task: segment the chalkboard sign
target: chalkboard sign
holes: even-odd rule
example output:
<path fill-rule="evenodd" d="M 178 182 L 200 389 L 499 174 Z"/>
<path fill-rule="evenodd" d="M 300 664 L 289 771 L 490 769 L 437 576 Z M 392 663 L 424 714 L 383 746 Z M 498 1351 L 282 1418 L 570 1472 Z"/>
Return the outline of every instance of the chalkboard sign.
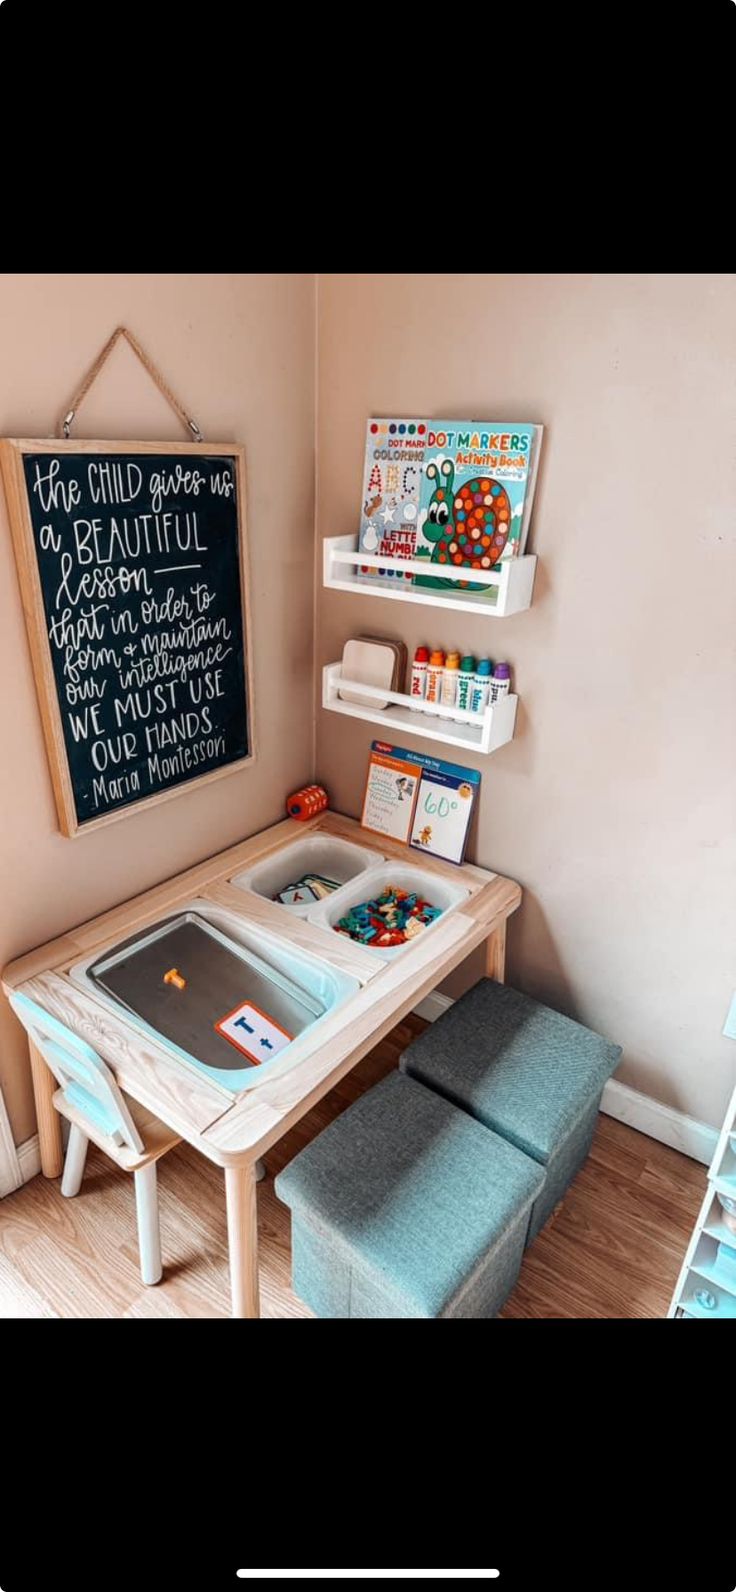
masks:
<path fill-rule="evenodd" d="M 185 785 L 223 775 L 252 755 L 248 702 L 248 635 L 243 452 L 233 444 L 202 445 L 4 440 L 0 452 L 22 594 L 61 828 L 68 836 L 126 813 L 132 806 L 164 799 Z"/>

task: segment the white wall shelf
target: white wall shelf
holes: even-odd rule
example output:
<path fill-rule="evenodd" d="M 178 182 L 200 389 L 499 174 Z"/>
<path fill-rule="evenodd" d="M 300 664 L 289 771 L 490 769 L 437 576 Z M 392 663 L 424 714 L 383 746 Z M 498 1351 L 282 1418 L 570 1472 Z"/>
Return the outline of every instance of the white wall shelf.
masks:
<path fill-rule="evenodd" d="M 443 592 L 419 587 L 396 575 L 372 578 L 360 577 L 360 568 L 387 569 L 392 561 L 359 550 L 357 535 L 328 538 L 323 543 L 323 583 L 326 588 L 449 609 L 480 612 L 487 617 L 498 618 L 524 611 L 530 607 L 537 561 L 536 556 L 528 554 L 503 561 L 500 569 L 484 571 L 477 575 L 466 566 L 437 566 L 424 559 L 393 560 L 393 567 L 405 574 L 427 575 L 460 583 L 474 576 L 479 587 L 495 587 L 495 594 L 473 589 Z"/>
<path fill-rule="evenodd" d="M 408 731 L 423 738 L 442 742 L 459 749 L 476 751 L 486 754 L 494 751 L 511 740 L 514 732 L 518 697 L 512 693 L 502 697 L 495 705 L 477 713 L 437 707 L 429 711 L 424 704 L 406 694 L 375 687 L 342 678 L 340 662 L 324 666 L 322 704 L 325 709 L 377 724 L 384 730 Z M 342 700 L 338 694 L 341 686 L 376 701 L 375 707 Z M 384 708 L 378 705 L 389 698 L 389 705 Z"/>

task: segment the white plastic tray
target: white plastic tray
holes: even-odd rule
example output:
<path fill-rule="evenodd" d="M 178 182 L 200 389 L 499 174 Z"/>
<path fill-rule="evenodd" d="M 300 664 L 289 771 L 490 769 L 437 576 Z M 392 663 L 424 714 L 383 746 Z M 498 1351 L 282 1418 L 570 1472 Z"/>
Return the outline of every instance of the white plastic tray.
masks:
<path fill-rule="evenodd" d="M 469 896 L 468 888 L 409 864 L 384 861 L 351 881 L 349 885 L 313 906 L 307 914 L 309 921 L 324 928 L 332 928 L 354 906 L 376 897 L 389 885 L 410 891 L 415 891 L 433 905 L 441 908 L 441 915 L 421 931 L 414 939 L 394 947 L 378 946 L 366 941 L 364 948 L 385 959 L 391 959 L 424 942 L 425 937 L 443 920 L 447 913 L 461 905 Z"/>
<path fill-rule="evenodd" d="M 272 900 L 279 892 L 309 872 L 338 880 L 341 887 L 328 898 L 332 902 L 343 897 L 343 888 L 382 859 L 382 854 L 338 838 L 317 834 L 298 839 L 271 856 L 232 876 L 229 882 L 238 888 Z M 302 905 L 275 903 L 294 915 L 305 917 L 320 903 L 307 902 Z"/>
<path fill-rule="evenodd" d="M 321 1027 L 340 1005 L 360 989 L 358 981 L 321 957 L 296 947 L 272 931 L 249 923 L 247 918 L 203 898 L 195 897 L 177 906 L 176 915 L 193 912 L 232 942 L 254 952 L 269 963 L 274 971 L 300 986 L 303 991 L 316 997 L 323 1010 L 322 1015 L 303 1030 L 277 1057 L 258 1066 L 224 1071 L 209 1065 L 168 1038 L 96 983 L 89 972 L 93 965 L 114 954 L 115 942 L 105 952 L 99 950 L 74 964 L 69 970 L 69 979 L 103 1005 L 164 1046 L 188 1068 L 206 1075 L 231 1096 L 255 1088 L 267 1078 L 279 1076 L 313 1052 L 320 1042 Z M 140 940 L 148 939 L 158 926 L 158 921 L 141 930 Z M 213 1019 L 224 1014 L 214 1012 Z"/>

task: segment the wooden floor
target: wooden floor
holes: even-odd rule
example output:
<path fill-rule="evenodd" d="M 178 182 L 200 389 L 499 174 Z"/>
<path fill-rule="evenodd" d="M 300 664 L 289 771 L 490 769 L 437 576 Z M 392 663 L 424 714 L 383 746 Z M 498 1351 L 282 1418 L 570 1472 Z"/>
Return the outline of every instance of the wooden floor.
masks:
<path fill-rule="evenodd" d="M 220 1317 L 230 1313 L 223 1174 L 184 1144 L 158 1163 L 164 1278 L 156 1288 L 142 1285 L 138 1269 L 133 1181 L 92 1148 L 81 1194 L 72 1200 L 62 1198 L 58 1183 L 37 1177 L 0 1203 L 0 1317 Z M 506 1318 L 664 1317 L 705 1186 L 705 1167 L 607 1117 L 601 1115 L 590 1159 L 525 1257 L 519 1281 L 501 1315 Z M 311 1313 L 290 1291 L 290 1214 L 273 1193 L 273 1175 L 349 1103 L 392 1069 L 407 1042 L 426 1025 L 414 1017 L 403 1022 L 266 1157 L 267 1177 L 258 1187 L 262 1314 L 271 1317 L 307 1317 Z"/>

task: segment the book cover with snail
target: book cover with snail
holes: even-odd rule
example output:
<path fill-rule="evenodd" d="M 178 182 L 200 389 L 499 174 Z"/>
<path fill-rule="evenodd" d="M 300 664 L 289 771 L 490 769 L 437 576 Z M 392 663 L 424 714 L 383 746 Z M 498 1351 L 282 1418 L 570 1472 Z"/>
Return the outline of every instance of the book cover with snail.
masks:
<path fill-rule="evenodd" d="M 366 579 L 402 580 L 422 586 L 486 593 L 492 603 L 498 589 L 445 578 L 446 566 L 467 567 L 480 575 L 525 552 L 543 427 L 536 424 L 447 420 L 370 418 L 367 429 L 359 550 L 386 559 L 386 567 L 359 566 L 359 574 Z M 427 559 L 428 575 L 413 575 L 399 568 L 404 559 Z"/>

